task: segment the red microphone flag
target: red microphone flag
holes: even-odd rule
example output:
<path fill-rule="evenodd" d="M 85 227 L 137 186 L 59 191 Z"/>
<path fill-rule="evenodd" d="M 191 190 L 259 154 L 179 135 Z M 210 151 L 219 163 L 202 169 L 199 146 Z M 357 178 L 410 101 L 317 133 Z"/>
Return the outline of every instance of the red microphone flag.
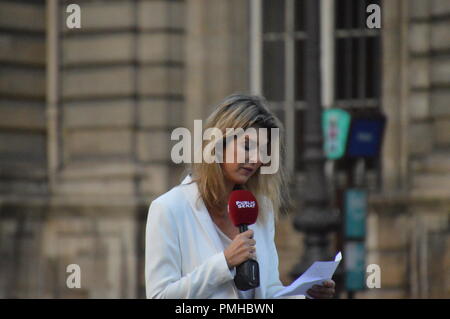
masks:
<path fill-rule="evenodd" d="M 258 215 L 258 205 L 256 199 L 253 194 L 249 191 L 245 190 L 235 190 L 231 192 L 228 203 L 228 212 L 233 223 L 237 227 L 240 225 L 249 225 L 255 223 Z"/>

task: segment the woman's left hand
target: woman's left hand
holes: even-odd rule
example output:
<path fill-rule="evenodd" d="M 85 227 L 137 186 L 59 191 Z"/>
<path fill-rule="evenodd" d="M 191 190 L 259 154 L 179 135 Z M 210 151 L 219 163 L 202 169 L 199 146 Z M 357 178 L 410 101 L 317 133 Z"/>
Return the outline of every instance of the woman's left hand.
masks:
<path fill-rule="evenodd" d="M 307 292 L 311 297 L 319 299 L 329 299 L 334 297 L 335 293 L 335 282 L 332 280 L 326 280 L 328 281 L 324 281 L 322 285 L 313 285 Z"/>

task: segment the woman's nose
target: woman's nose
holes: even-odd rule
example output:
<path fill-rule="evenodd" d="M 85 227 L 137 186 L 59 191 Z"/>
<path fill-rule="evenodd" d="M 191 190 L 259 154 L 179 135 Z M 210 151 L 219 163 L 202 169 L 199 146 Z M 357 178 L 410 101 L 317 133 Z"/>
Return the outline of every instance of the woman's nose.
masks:
<path fill-rule="evenodd" d="M 253 151 L 255 150 L 246 153 L 246 163 L 248 163 L 257 167 L 261 165 L 262 165 L 261 157 L 258 151 Z"/>

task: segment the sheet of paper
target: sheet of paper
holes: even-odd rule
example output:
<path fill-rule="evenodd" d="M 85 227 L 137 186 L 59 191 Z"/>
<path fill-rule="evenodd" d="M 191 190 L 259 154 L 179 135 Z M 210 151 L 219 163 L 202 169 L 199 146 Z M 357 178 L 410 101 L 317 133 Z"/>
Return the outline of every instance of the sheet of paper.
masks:
<path fill-rule="evenodd" d="M 279 292 L 274 296 L 275 298 L 298 295 L 307 295 L 306 291 L 316 284 L 321 285 L 323 281 L 331 279 L 342 258 L 341 251 L 335 257 L 334 261 L 326 261 L 328 262 L 318 261 L 314 262 L 305 272 L 290 285 L 286 287 Z"/>

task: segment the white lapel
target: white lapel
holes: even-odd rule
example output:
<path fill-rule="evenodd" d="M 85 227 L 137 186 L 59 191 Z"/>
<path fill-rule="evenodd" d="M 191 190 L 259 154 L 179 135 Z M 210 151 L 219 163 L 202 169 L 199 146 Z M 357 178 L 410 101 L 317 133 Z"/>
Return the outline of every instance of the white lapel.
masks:
<path fill-rule="evenodd" d="M 263 273 L 261 273 L 264 269 L 265 265 L 264 264 L 264 259 L 265 249 L 264 242 L 260 236 L 261 235 L 259 230 L 260 226 L 258 223 L 254 223 L 256 224 L 249 225 L 248 228 L 253 230 L 254 232 L 254 239 L 256 242 L 256 251 L 257 257 L 256 259 L 259 265 L 260 270 L 260 285 L 259 287 L 255 289 L 255 299 L 259 299 L 264 298 L 265 293 L 264 284 L 264 278 Z"/>
<path fill-rule="evenodd" d="M 207 209 L 202 198 L 198 199 L 200 194 L 199 192 L 197 183 L 193 183 L 189 184 L 192 180 L 191 176 L 188 174 L 182 182 L 183 186 L 183 190 L 187 196 L 187 198 L 193 210 L 195 218 L 197 218 L 206 233 L 208 238 L 212 243 L 217 253 L 223 251 L 223 247 L 218 234 L 214 226 L 213 222 Z"/>

